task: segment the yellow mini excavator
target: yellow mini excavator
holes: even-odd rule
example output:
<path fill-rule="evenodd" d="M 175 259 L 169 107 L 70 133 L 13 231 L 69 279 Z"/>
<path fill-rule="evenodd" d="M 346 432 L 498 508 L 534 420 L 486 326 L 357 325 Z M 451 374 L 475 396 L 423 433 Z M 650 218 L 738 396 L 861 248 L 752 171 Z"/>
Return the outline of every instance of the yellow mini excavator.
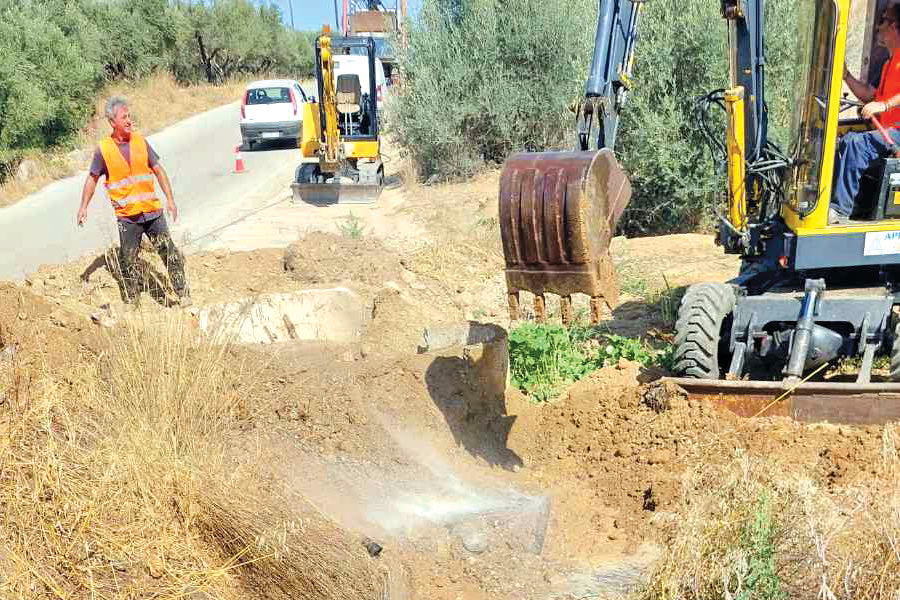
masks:
<path fill-rule="evenodd" d="M 350 37 L 332 36 L 327 26 L 316 42 L 316 72 L 318 101 L 304 104 L 302 133 L 300 141 L 301 163 L 297 168 L 292 186 L 294 200 L 316 204 L 371 203 L 376 201 L 383 187 L 383 166 L 381 158 L 375 71 L 375 43 L 371 37 Z M 368 78 L 360 77 L 360 73 L 335 73 L 336 58 L 345 53 L 365 54 L 368 59 Z"/>
<path fill-rule="evenodd" d="M 701 113 L 723 108 L 728 129 L 711 140 L 727 170 L 727 208 L 719 217 L 717 241 L 726 252 L 741 255 L 741 271 L 730 282 L 697 284 L 687 288 L 677 317 L 674 359 L 677 385 L 746 415 L 780 414 L 807 421 L 877 423 L 900 418 L 900 261 L 900 158 L 883 157 L 865 175 L 852 221 L 829 224 L 838 138 L 849 131 L 875 129 L 878 121 L 859 118 L 853 104 L 841 95 L 851 0 L 798 0 L 798 74 L 794 86 L 794 120 L 782 152 L 767 136 L 765 85 L 764 0 L 720 0 L 720 10 L 727 26 L 731 78 L 727 88 L 710 93 L 701 101 Z M 614 300 L 616 292 L 607 248 L 630 188 L 612 153 L 617 113 L 631 84 L 630 71 L 637 19 L 644 2 L 625 0 L 600 0 L 600 16 L 587 95 L 578 115 L 580 152 L 521 154 L 509 158 L 500 177 L 500 218 L 512 318 L 518 317 L 518 291 L 529 290 L 536 294 L 535 315 L 542 318 L 544 292 L 563 295 L 563 321 L 572 319 L 568 295 L 587 292 L 595 302 Z M 875 29 L 888 0 L 867 0 L 862 76 L 876 84 L 886 53 L 875 44 Z M 844 357 L 858 357 L 860 367 L 854 380 L 837 382 L 820 378 L 823 366 Z M 872 382 L 872 363 L 878 354 L 891 356 L 889 381 Z M 715 119 L 702 118 L 704 131 L 714 131 Z"/>

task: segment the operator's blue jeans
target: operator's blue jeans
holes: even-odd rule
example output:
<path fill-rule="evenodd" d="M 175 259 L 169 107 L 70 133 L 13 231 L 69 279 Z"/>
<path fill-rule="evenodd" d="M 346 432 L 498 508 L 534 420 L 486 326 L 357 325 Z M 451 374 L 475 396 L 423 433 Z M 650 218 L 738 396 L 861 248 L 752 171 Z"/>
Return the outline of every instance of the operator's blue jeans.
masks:
<path fill-rule="evenodd" d="M 839 142 L 835 166 L 834 191 L 831 207 L 843 216 L 848 217 L 853 213 L 855 201 L 859 190 L 862 174 L 870 165 L 877 158 L 886 156 L 889 152 L 888 145 L 878 130 L 863 132 L 851 132 L 844 135 Z M 894 142 L 900 144 L 900 129 L 891 127 L 887 130 Z"/>

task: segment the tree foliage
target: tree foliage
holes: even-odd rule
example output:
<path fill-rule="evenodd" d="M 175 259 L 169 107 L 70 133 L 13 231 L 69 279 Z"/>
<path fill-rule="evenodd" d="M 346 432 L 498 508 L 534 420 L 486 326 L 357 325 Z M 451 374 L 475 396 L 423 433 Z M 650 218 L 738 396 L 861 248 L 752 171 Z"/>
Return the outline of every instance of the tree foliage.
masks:
<path fill-rule="evenodd" d="M 409 45 L 398 50 L 398 62 L 406 78 L 390 116 L 402 144 L 410 150 L 423 176 L 453 177 L 469 175 L 486 162 L 498 162 L 517 149 L 537 150 L 561 144 L 564 130 L 560 125 L 568 120 L 568 105 L 584 86 L 586 72 L 585 57 L 589 55 L 593 32 L 583 24 L 596 12 L 596 0 L 517 0 L 455 0 L 449 3 L 425 0 L 418 18 L 409 31 Z"/>
<path fill-rule="evenodd" d="M 93 109 L 95 96 L 106 83 L 118 79 L 135 79 L 160 70 L 170 71 L 183 83 L 205 80 L 216 84 L 236 74 L 278 74 L 297 78 L 311 75 L 314 67 L 314 43 L 309 32 L 294 32 L 283 26 L 279 10 L 271 5 L 257 6 L 248 0 L 181 1 L 177 0 L 0 0 L 0 180 L 11 168 L 25 150 L 64 144 L 85 122 Z"/>
<path fill-rule="evenodd" d="M 499 163 L 513 151 L 570 148 L 575 145 L 574 114 L 567 109 L 582 96 L 592 53 L 597 0 L 440 0 L 425 0 L 419 18 L 412 23 L 408 46 L 400 49 L 400 63 L 406 79 L 391 115 L 399 140 L 414 159 L 421 177 L 449 178 L 468 175 L 486 163 Z M 643 6 L 634 69 L 635 88 L 623 109 L 615 151 L 633 182 L 634 195 L 621 227 L 630 234 L 692 230 L 709 220 L 721 184 L 697 125 L 694 110 L 698 96 L 728 84 L 726 28 L 717 3 L 706 0 L 654 0 Z M 767 94 L 770 111 L 770 138 L 781 142 L 789 115 L 796 38 L 796 3 L 792 0 L 767 1 Z"/>

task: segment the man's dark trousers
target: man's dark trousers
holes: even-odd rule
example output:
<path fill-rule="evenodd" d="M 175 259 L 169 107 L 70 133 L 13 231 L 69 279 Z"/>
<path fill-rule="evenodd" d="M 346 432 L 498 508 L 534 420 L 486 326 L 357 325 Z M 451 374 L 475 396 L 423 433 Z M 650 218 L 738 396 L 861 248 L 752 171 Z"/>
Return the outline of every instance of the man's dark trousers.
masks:
<path fill-rule="evenodd" d="M 142 222 L 132 222 L 125 220 L 118 220 L 118 228 L 120 240 L 120 265 L 128 302 L 136 302 L 139 297 L 142 283 L 138 265 L 138 257 L 142 236 L 146 234 L 165 265 L 175 291 L 179 297 L 187 296 L 188 292 L 184 269 L 184 258 L 172 241 L 164 215 Z"/>
<path fill-rule="evenodd" d="M 878 158 L 887 156 L 889 152 L 888 145 L 878 130 L 863 132 L 851 132 L 844 135 L 839 142 L 835 166 L 834 191 L 831 207 L 843 216 L 848 217 L 853 214 L 855 201 L 860 188 L 860 181 L 864 171 Z M 900 129 L 892 128 L 887 130 L 894 142 L 900 144 Z"/>

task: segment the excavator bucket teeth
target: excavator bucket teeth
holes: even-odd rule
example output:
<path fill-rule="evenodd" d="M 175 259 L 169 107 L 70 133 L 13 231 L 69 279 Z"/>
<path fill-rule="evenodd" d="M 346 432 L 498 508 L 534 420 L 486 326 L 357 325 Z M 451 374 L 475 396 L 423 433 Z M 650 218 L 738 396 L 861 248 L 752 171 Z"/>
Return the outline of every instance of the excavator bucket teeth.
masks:
<path fill-rule="evenodd" d="M 546 292 L 569 298 L 574 293 L 587 293 L 598 306 L 601 299 L 611 306 L 617 302 L 618 292 L 609 246 L 619 220 L 631 197 L 631 184 L 610 149 L 594 152 L 565 152 L 519 153 L 505 161 L 501 176 L 499 198 L 499 213 L 507 286 L 511 298 L 526 289 L 541 298 Z"/>
<path fill-rule="evenodd" d="M 346 183 L 299 183 L 295 182 L 291 184 L 294 202 L 304 202 L 319 205 L 348 204 L 371 204 L 376 202 L 384 186 Z"/>
<path fill-rule="evenodd" d="M 802 422 L 824 422 L 853 425 L 877 425 L 900 420 L 900 383 L 805 382 L 795 386 L 779 381 L 752 381 L 714 380 L 687 378 L 664 378 L 661 383 L 677 385 L 693 400 L 711 404 L 724 408 L 742 417 L 784 416 Z"/>

